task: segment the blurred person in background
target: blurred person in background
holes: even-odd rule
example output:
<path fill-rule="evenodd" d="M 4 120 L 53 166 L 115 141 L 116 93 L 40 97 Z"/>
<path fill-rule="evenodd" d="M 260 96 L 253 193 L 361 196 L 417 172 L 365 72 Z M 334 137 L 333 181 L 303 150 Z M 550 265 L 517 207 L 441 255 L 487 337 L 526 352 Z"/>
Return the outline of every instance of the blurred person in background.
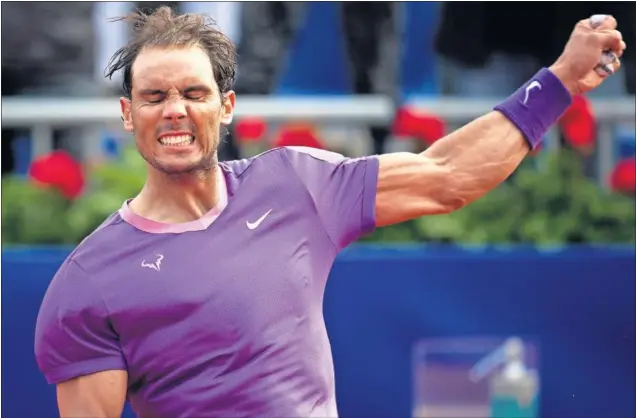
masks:
<path fill-rule="evenodd" d="M 626 18 L 621 23 L 621 33 L 626 41 L 633 44 L 636 40 L 636 2 L 447 2 L 443 4 L 435 45 L 436 50 L 442 59 L 442 74 L 443 93 L 468 97 L 503 97 L 543 66 L 555 60 L 561 52 L 561 46 L 569 37 L 571 27 L 583 16 L 593 15 L 600 10 L 612 15 Z M 614 96 L 636 93 L 636 53 L 627 51 L 622 59 L 623 71 L 589 94 L 595 95 Z M 519 30 L 534 25 L 541 25 L 541 31 Z"/>
<path fill-rule="evenodd" d="M 353 94 L 384 94 L 395 99 L 397 95 L 397 73 L 399 42 L 396 19 L 398 3 L 380 1 L 378 2 L 340 2 L 338 5 L 340 13 L 340 22 L 347 52 L 351 84 Z M 306 14 L 308 6 L 307 2 L 252 2 L 244 4 L 241 15 L 241 40 L 238 44 L 239 68 L 236 86 L 237 94 L 269 95 L 273 92 L 284 68 L 286 53 Z M 377 154 L 383 153 L 385 144 L 390 131 L 389 126 L 369 126 L 369 133 L 373 143 L 372 151 Z"/>
<path fill-rule="evenodd" d="M 278 79 L 278 72 L 287 50 L 290 38 L 295 31 L 302 12 L 305 6 L 304 2 L 291 2 L 269 1 L 267 2 L 249 2 L 242 4 L 236 19 L 236 36 L 235 41 L 238 57 L 238 66 L 235 90 L 239 95 L 265 95 L 272 94 Z M 241 152 L 235 132 L 232 126 L 228 126 L 223 140 L 225 149 L 219 160 L 228 160 L 240 158 Z"/>
<path fill-rule="evenodd" d="M 399 48 L 398 43 L 400 39 L 397 30 L 397 18 L 399 2 L 342 2 L 342 11 L 343 27 L 350 64 L 354 94 L 382 94 L 392 98 L 395 103 L 398 98 L 398 79 Z M 388 126 L 370 126 L 369 130 L 373 143 L 373 154 L 384 154 L 386 141 L 391 131 Z"/>
<path fill-rule="evenodd" d="M 85 2 L 57 3 L 53 2 L 7 2 L 2 5 L 1 29 L 2 41 L 2 97 L 20 95 L 25 96 L 88 97 L 100 94 L 102 90 L 93 81 L 93 28 L 91 24 L 91 15 L 95 2 Z M 54 130 L 54 148 L 63 148 L 80 158 L 82 150 L 78 139 L 88 135 L 83 128 L 62 128 Z M 14 144 L 16 139 L 28 135 L 27 131 L 19 129 L 2 129 L 2 173 L 10 173 L 14 168 Z"/>
<path fill-rule="evenodd" d="M 636 17 L 636 2 L 630 2 L 514 2 L 448 2 L 443 4 L 440 24 L 438 28 L 435 47 L 441 59 L 441 74 L 442 92 L 449 95 L 474 98 L 503 97 L 512 89 L 549 62 L 553 62 L 560 53 L 560 46 L 569 36 L 571 27 L 581 16 L 592 15 L 601 9 L 612 15 Z M 578 97 L 566 116 L 559 125 L 559 142 L 561 146 L 575 150 L 583 159 L 583 171 L 588 178 L 596 178 L 598 174 L 598 155 L 594 153 L 597 138 L 596 123 L 592 107 L 587 98 Z M 622 59 L 623 71 L 587 95 L 591 97 L 619 97 L 636 94 L 636 53 L 627 50 Z M 621 32 L 627 43 L 636 44 L 636 19 L 630 18 L 621 23 Z M 526 27 L 540 21 L 542 31 L 519 30 Z"/>
<path fill-rule="evenodd" d="M 127 398 L 138 416 L 337 416 L 333 364 L 323 313 L 323 295 L 327 278 L 338 252 L 372 229 L 424 216 L 452 212 L 488 193 L 512 173 L 572 102 L 572 96 L 594 89 L 621 66 L 619 58 L 626 47 L 612 17 L 598 16 L 579 21 L 559 58 L 548 68 L 543 68 L 491 112 L 441 139 L 421 154 L 395 153 L 352 159 L 328 151 L 289 147 L 274 149 L 250 159 L 219 163 L 217 155 L 221 129 L 232 122 L 237 95 L 232 89 L 236 71 L 236 56 L 232 42 L 200 15 L 175 16 L 169 8 L 161 8 L 154 14 L 129 16 L 136 29 L 130 42 L 117 52 L 106 74 L 124 70 L 124 96 L 120 100 L 124 128 L 134 136 L 138 151 L 147 163 L 146 184 L 138 195 L 127 201 L 69 255 L 51 282 L 41 306 L 34 335 L 37 363 L 49 382 L 56 384 L 61 416 L 119 417 Z M 613 56 L 603 56 L 605 50 L 615 51 Z"/>

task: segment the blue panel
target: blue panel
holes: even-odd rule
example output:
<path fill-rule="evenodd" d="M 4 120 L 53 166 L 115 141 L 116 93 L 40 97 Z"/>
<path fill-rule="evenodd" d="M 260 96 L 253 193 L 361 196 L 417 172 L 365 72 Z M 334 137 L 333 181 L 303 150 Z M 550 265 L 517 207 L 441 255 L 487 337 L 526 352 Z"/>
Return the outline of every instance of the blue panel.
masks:
<path fill-rule="evenodd" d="M 14 149 L 13 149 L 15 165 L 14 166 L 14 171 L 16 174 L 25 175 L 27 174 L 31 162 L 32 146 L 32 139 L 28 137 L 19 137 L 14 140 Z"/>
<path fill-rule="evenodd" d="M 340 6 L 338 2 L 308 2 L 306 20 L 299 29 L 288 53 L 287 61 L 277 93 L 287 95 L 304 95 L 308 94 L 325 95 L 335 95 L 351 93 L 344 42 L 342 31 L 340 13 Z"/>
<path fill-rule="evenodd" d="M 615 138 L 614 142 L 616 150 L 616 156 L 618 160 L 619 160 L 636 156 L 636 138 L 635 131 L 633 127 L 618 126 L 616 129 Z"/>
<path fill-rule="evenodd" d="M 435 95 L 439 93 L 436 55 L 434 49 L 434 36 L 438 23 L 441 4 L 437 2 L 407 2 L 402 5 L 406 8 L 404 12 L 405 24 L 402 48 L 401 82 L 402 92 L 405 98 L 414 95 Z"/>
<path fill-rule="evenodd" d="M 541 417 L 635 417 L 635 294 L 636 258 L 633 248 L 581 248 L 547 251 L 525 248 L 468 249 L 441 247 L 418 248 L 380 247 L 354 247 L 342 253 L 332 271 L 325 298 L 325 317 L 330 335 L 336 368 L 337 395 L 341 417 L 409 417 L 411 413 L 411 345 L 421 338 L 476 335 L 507 336 L 512 334 L 536 338 L 541 346 Z M 2 368 L 3 390 L 2 415 L 10 418 L 57 416 L 54 390 L 39 373 L 33 354 L 33 331 L 38 308 L 51 278 L 68 253 L 68 249 L 4 250 L 2 258 Z"/>

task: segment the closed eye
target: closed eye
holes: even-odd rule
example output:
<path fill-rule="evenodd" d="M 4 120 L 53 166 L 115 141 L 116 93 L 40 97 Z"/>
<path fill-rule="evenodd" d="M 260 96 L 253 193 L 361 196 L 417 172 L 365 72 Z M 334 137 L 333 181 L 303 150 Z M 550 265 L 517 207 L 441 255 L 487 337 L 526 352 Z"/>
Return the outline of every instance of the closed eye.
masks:
<path fill-rule="evenodd" d="M 150 103 L 157 103 L 161 102 L 164 98 L 166 93 L 160 90 L 145 90 L 141 92 L 141 94 L 144 99 Z"/>
<path fill-rule="evenodd" d="M 205 95 L 199 94 L 190 94 L 185 96 L 187 97 L 185 98 L 192 100 L 201 100 L 205 98 Z"/>
<path fill-rule="evenodd" d="M 203 86 L 192 86 L 194 87 L 187 88 L 184 92 L 184 96 L 189 99 L 192 100 L 200 100 L 204 99 L 209 95 L 210 91 L 207 87 Z"/>

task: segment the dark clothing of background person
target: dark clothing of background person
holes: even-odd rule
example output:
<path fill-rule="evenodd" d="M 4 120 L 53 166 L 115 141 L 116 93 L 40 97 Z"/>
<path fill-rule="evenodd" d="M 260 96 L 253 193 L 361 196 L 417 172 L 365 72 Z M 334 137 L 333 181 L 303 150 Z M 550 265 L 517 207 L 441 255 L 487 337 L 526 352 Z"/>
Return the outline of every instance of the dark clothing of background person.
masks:
<path fill-rule="evenodd" d="M 47 95 L 64 96 L 91 95 L 90 88 L 92 84 L 93 58 L 92 2 L 4 2 L 2 6 L 1 29 L 2 93 L 3 97 L 27 94 L 35 96 L 43 96 Z M 20 136 L 28 136 L 28 129 L 2 129 L 2 174 L 12 173 L 14 167 L 14 140 Z M 70 147 L 69 151 L 73 152 L 78 143 L 74 138 L 73 130 L 58 129 L 54 131 L 54 148 Z"/>
<path fill-rule="evenodd" d="M 391 2 L 340 2 L 341 25 L 349 62 L 353 94 L 386 94 L 394 98 L 397 84 L 397 35 L 395 19 L 396 4 Z M 236 89 L 237 94 L 260 95 L 271 94 L 278 82 L 286 53 L 299 26 L 303 21 L 308 5 L 304 2 L 251 2 L 244 4 L 242 11 L 241 41 L 238 47 L 239 65 Z M 389 132 L 386 126 L 370 126 L 369 130 L 374 143 L 373 152 L 380 155 L 384 150 L 384 144 Z"/>
<path fill-rule="evenodd" d="M 595 14 L 610 14 L 617 18 L 619 24 L 618 29 L 628 45 L 636 45 L 636 2 L 630 2 L 481 2 L 447 2 L 442 9 L 441 20 L 436 39 L 436 50 L 440 55 L 466 67 L 473 68 L 483 67 L 494 52 L 499 52 L 514 55 L 529 55 L 535 57 L 542 66 L 550 65 L 561 53 L 564 45 L 567 41 L 576 22 Z M 622 59 L 627 85 L 627 91 L 631 94 L 636 94 L 635 65 L 636 53 L 628 47 Z"/>

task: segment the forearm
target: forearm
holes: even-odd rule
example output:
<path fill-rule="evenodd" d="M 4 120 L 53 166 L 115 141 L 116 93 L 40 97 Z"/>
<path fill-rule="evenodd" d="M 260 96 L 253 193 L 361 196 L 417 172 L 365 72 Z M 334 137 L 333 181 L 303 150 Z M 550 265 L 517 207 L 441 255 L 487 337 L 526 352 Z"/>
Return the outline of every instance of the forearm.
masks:
<path fill-rule="evenodd" d="M 423 155 L 444 166 L 450 177 L 450 186 L 455 193 L 456 198 L 464 205 L 477 199 L 496 187 L 512 174 L 532 148 L 537 146 L 545 133 L 558 119 L 570 103 L 575 88 L 561 81 L 568 78 L 559 66 L 556 65 L 539 73 L 490 113 L 476 120 L 444 138 L 425 151 Z"/>
<path fill-rule="evenodd" d="M 448 178 L 447 186 L 457 205 L 462 206 L 476 200 L 497 186 L 512 174 L 529 152 L 530 148 L 527 140 L 518 128 L 506 117 L 498 111 L 494 111 L 479 118 L 441 139 L 421 154 L 442 167 L 447 174 Z"/>

